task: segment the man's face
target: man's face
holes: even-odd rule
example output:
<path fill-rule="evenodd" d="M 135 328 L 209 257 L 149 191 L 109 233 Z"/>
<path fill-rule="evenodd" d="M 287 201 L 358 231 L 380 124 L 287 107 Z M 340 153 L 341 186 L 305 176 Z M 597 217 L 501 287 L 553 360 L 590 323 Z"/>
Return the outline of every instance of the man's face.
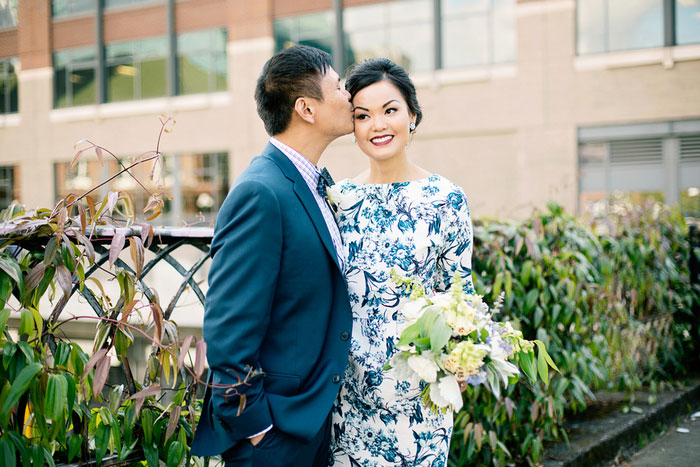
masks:
<path fill-rule="evenodd" d="M 331 137 L 338 137 L 349 133 L 353 131 L 352 110 L 352 106 L 350 102 L 350 94 L 340 86 L 340 79 L 337 73 L 330 66 L 321 80 L 321 87 L 323 100 L 318 102 L 316 106 L 316 125 L 326 134 Z"/>

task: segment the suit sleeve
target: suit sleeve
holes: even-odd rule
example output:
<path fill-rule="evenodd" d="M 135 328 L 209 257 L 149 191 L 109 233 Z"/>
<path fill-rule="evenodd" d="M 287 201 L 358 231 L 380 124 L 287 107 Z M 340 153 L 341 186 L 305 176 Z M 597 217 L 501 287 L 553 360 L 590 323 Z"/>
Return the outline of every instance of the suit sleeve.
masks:
<path fill-rule="evenodd" d="M 256 181 L 246 181 L 234 187 L 222 205 L 211 246 L 212 258 L 203 327 L 212 384 L 217 385 L 231 385 L 243 380 L 251 369 L 259 369 L 258 353 L 270 325 L 270 314 L 281 261 L 282 241 L 281 212 L 276 198 L 268 186 Z M 272 424 L 272 418 L 264 391 L 262 376 L 254 376 L 227 393 L 226 389 L 213 387 L 211 398 L 214 416 L 228 431 L 232 439 L 236 440 L 248 437 L 264 430 Z M 238 416 L 240 393 L 246 397 L 245 409 Z"/>
<path fill-rule="evenodd" d="M 466 197 L 461 189 L 457 188 L 448 194 L 445 206 L 445 212 L 442 223 L 444 229 L 443 236 L 443 247 L 437 262 L 439 268 L 437 289 L 443 291 L 449 289 L 453 277 L 457 272 L 465 282 L 463 288 L 465 293 L 474 293 L 472 274 L 472 262 L 473 240 L 472 224 Z"/>

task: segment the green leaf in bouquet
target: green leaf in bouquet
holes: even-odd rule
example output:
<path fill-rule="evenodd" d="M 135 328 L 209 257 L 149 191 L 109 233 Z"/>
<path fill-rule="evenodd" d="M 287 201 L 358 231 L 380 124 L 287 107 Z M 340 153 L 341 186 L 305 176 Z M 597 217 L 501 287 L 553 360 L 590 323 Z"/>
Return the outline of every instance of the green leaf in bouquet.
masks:
<path fill-rule="evenodd" d="M 430 332 L 433 325 L 438 316 L 438 312 L 434 306 L 429 306 L 424 309 L 423 313 L 416 323 L 419 325 L 420 331 L 420 336 L 425 337 L 430 336 Z"/>
<path fill-rule="evenodd" d="M 421 337 L 417 338 L 414 342 L 416 347 L 419 351 L 430 349 L 431 345 L 431 342 L 429 337 Z"/>
<path fill-rule="evenodd" d="M 452 333 L 450 326 L 446 322 L 444 314 L 439 314 L 430 331 L 430 336 L 431 351 L 437 354 L 447 345 Z"/>
<path fill-rule="evenodd" d="M 402 333 L 400 338 L 396 346 L 401 346 L 408 345 L 413 342 L 420 336 L 420 327 L 419 323 L 414 323 L 406 328 Z"/>

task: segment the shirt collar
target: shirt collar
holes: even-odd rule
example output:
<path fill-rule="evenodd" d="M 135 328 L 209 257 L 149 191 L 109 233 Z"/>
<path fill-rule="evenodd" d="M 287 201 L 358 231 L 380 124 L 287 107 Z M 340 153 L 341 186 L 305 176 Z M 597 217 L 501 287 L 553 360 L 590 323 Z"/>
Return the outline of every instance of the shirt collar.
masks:
<path fill-rule="evenodd" d="M 269 142 L 273 145 L 289 158 L 305 179 L 308 182 L 307 176 L 312 176 L 312 183 L 317 183 L 320 174 L 320 170 L 304 156 L 292 148 L 286 145 L 273 137 L 271 137 Z"/>

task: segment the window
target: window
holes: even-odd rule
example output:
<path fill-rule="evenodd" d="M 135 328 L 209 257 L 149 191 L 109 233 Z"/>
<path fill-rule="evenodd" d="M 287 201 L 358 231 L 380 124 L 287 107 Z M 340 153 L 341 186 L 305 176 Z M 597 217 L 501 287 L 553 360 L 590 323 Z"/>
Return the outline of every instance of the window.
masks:
<path fill-rule="evenodd" d="M 434 68 L 433 5 L 432 0 L 400 0 L 346 8 L 344 12 L 344 29 L 346 41 L 346 66 L 373 57 L 388 57 L 411 72 L 426 71 Z"/>
<path fill-rule="evenodd" d="M 131 169 L 131 173 L 149 190 L 154 191 L 159 183 L 163 182 L 165 191 L 171 199 L 166 199 L 163 214 L 153 221 L 159 224 L 174 225 L 182 223 L 213 223 L 217 212 L 228 191 L 229 185 L 228 170 L 228 152 L 215 153 L 169 155 L 163 156 L 163 167 L 157 164 L 154 174 L 154 180 L 150 180 L 153 163 L 140 164 Z M 71 170 L 68 162 L 54 163 L 54 169 L 57 200 L 71 193 L 81 194 L 108 178 L 120 169 L 115 160 L 106 158 L 104 168 L 97 159 L 84 158 Z M 125 173 L 114 179 L 100 192 L 92 195 L 96 197 L 105 195 L 107 191 L 122 191 L 128 193 L 134 202 L 136 212 L 140 213 L 149 201 L 149 195 L 132 177 Z M 130 162 L 126 157 L 122 162 L 126 167 Z"/>
<path fill-rule="evenodd" d="M 6 209 L 15 199 L 14 193 L 15 187 L 14 179 L 15 177 L 15 171 L 13 166 L 0 166 L 0 210 Z"/>
<path fill-rule="evenodd" d="M 12 28 L 17 26 L 18 22 L 17 4 L 17 0 L 0 0 L 0 29 L 7 28 Z"/>
<path fill-rule="evenodd" d="M 167 65 L 168 47 L 167 38 L 165 36 L 147 39 L 105 45 L 107 92 L 107 102 L 158 97 L 165 96 L 167 91 Z"/>
<path fill-rule="evenodd" d="M 97 2 L 93 0 L 52 0 L 52 14 L 53 18 L 58 18 L 66 16 L 77 15 L 96 11 Z"/>
<path fill-rule="evenodd" d="M 138 6 L 146 6 L 150 4 L 163 3 L 164 0 L 104 0 L 105 9 L 109 9 L 125 7 Z"/>
<path fill-rule="evenodd" d="M 676 41 L 678 45 L 700 43 L 700 0 L 675 0 L 675 15 Z"/>
<path fill-rule="evenodd" d="M 700 0 L 637 0 L 633 2 L 627 2 L 612 0 L 577 0 L 577 53 L 581 55 L 686 44 L 700 43 Z M 665 2 L 675 2 L 668 8 L 664 7 Z M 664 15 L 674 15 L 673 19 Z"/>
<path fill-rule="evenodd" d="M 96 55 L 94 47 L 82 48 L 55 52 L 53 56 L 54 76 L 54 107 L 58 108 L 91 104 L 96 104 Z"/>
<path fill-rule="evenodd" d="M 515 0 L 441 0 L 442 28 L 442 65 L 446 68 L 513 62 L 516 58 L 516 35 Z"/>
<path fill-rule="evenodd" d="M 14 113 L 18 112 L 18 89 L 16 69 L 17 58 L 12 58 L 8 59 L 0 59 L 0 114 Z"/>
<path fill-rule="evenodd" d="M 178 94 L 186 94 L 218 91 L 227 89 L 226 29 L 213 29 L 179 34 L 177 40 L 178 64 Z"/>
<path fill-rule="evenodd" d="M 307 14 L 275 20 L 274 25 L 274 30 L 276 49 L 277 51 L 295 44 L 309 45 L 325 51 L 331 55 L 333 52 L 333 47 L 335 24 L 334 17 L 331 11 Z"/>
<path fill-rule="evenodd" d="M 699 206 L 700 197 L 700 120 L 679 121 L 639 124 L 604 127 L 579 128 L 579 183 L 580 207 L 585 211 L 588 204 L 604 198 L 615 192 L 621 192 L 636 200 L 648 198 L 680 206 L 686 216 L 700 216 Z"/>

